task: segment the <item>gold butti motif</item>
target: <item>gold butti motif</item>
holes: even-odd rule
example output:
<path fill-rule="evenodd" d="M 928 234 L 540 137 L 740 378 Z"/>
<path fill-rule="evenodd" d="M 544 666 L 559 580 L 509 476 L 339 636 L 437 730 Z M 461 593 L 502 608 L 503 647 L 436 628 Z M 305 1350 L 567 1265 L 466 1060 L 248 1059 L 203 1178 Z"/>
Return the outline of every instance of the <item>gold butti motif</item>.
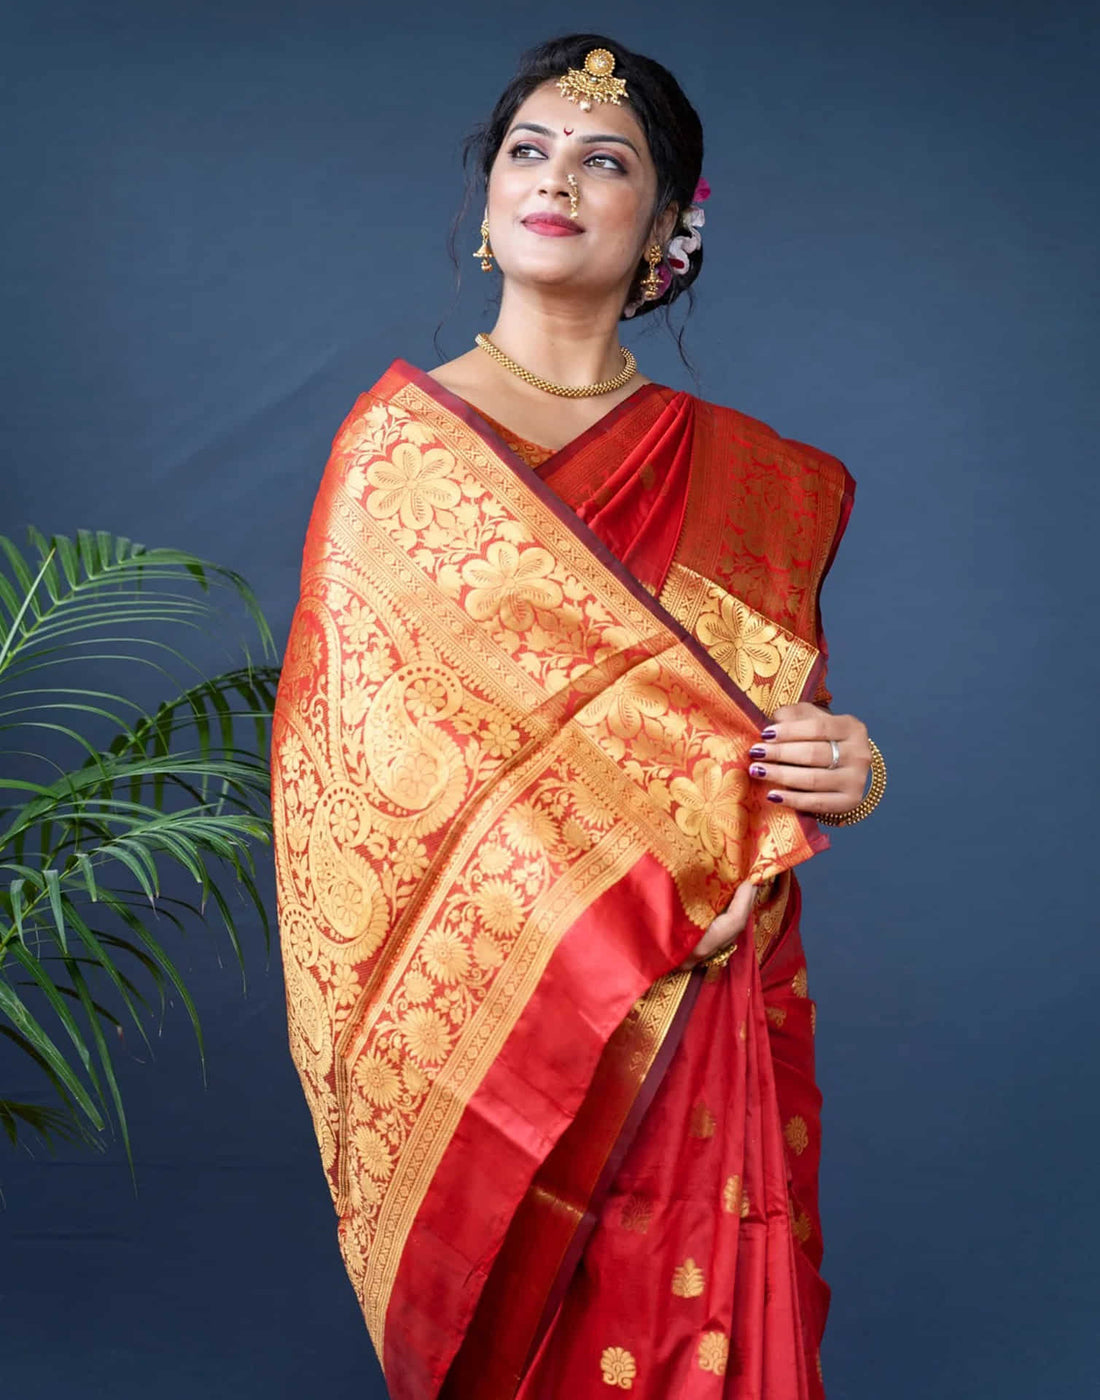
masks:
<path fill-rule="evenodd" d="M 607 1385 L 627 1390 L 632 1389 L 634 1380 L 637 1375 L 637 1367 L 635 1359 L 631 1352 L 619 1346 L 609 1346 L 601 1353 L 600 1364 L 603 1382 Z"/>
<path fill-rule="evenodd" d="M 784 1136 L 788 1145 L 796 1155 L 801 1155 L 809 1145 L 809 1132 L 805 1119 L 800 1115 L 795 1115 L 787 1123 L 784 1128 Z"/>
<path fill-rule="evenodd" d="M 693 1258 L 689 1257 L 673 1271 L 671 1290 L 675 1296 L 689 1299 L 701 1296 L 705 1290 L 705 1276 Z"/>
<path fill-rule="evenodd" d="M 281 686 L 274 759 L 281 770 L 273 816 L 289 1036 L 339 1217 L 340 1248 L 380 1355 L 389 1298 L 408 1232 L 464 1106 L 503 1045 L 562 934 L 648 850 L 669 869 L 687 914 L 702 930 L 725 903 L 735 876 L 765 881 L 809 853 L 795 812 L 768 812 L 766 825 L 750 833 L 750 785 L 743 760 L 746 735 L 734 730 L 732 701 L 709 672 L 612 574 L 595 584 L 585 546 L 460 419 L 411 383 L 387 400 L 366 399 L 341 430 L 323 486 L 329 514 L 325 545 L 308 557 Z M 712 653 L 739 667 L 722 627 L 739 623 L 727 599 L 704 606 Z M 772 667 L 775 639 L 751 623 L 746 634 L 756 676 Z M 738 869 L 751 835 L 752 868 Z"/>
<path fill-rule="evenodd" d="M 725 1374 L 729 1350 L 729 1340 L 725 1334 L 719 1331 L 707 1331 L 702 1334 L 697 1348 L 697 1362 L 700 1369 L 720 1376 Z"/>

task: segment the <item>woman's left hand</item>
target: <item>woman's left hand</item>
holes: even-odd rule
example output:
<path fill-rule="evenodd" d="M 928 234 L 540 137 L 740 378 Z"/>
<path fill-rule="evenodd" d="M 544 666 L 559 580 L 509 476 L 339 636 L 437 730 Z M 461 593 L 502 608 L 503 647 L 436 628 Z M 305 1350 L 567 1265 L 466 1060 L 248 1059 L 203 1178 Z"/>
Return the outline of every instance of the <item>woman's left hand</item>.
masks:
<path fill-rule="evenodd" d="M 803 702 L 778 708 L 750 753 L 749 776 L 767 785 L 769 799 L 809 814 L 849 812 L 863 799 L 871 758 L 866 726 L 853 715 L 834 715 L 811 703 Z M 838 766 L 830 768 L 834 751 L 829 741 L 835 741 L 839 754 Z"/>

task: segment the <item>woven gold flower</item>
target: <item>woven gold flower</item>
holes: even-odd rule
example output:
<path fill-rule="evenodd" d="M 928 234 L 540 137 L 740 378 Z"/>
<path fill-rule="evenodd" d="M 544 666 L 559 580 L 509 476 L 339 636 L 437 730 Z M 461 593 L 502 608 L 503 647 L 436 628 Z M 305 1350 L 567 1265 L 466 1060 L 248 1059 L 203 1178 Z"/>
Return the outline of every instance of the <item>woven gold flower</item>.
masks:
<path fill-rule="evenodd" d="M 740 1175 L 734 1175 L 727 1178 L 723 1188 L 722 1201 L 724 1210 L 732 1214 L 738 1214 L 740 1210 L 742 1197 L 742 1184 Z"/>
<path fill-rule="evenodd" d="M 709 1331 L 702 1334 L 698 1347 L 697 1358 L 700 1369 L 719 1375 L 725 1375 L 729 1348 L 729 1339 L 721 1331 Z"/>
<path fill-rule="evenodd" d="M 796 1155 L 800 1155 L 809 1146 L 809 1134 L 808 1127 L 804 1119 L 799 1115 L 795 1115 L 788 1122 L 784 1128 L 784 1136 L 788 1145 Z"/>
<path fill-rule="evenodd" d="M 603 1380 L 605 1384 L 627 1390 L 632 1389 L 634 1379 L 638 1373 L 634 1356 L 626 1349 L 616 1346 L 610 1346 L 603 1351 L 600 1362 Z"/>
<path fill-rule="evenodd" d="M 554 557 L 546 550 L 535 545 L 521 551 L 507 541 L 497 541 L 487 547 L 484 558 L 471 560 L 462 566 L 462 578 L 471 587 L 465 601 L 466 609 L 476 621 L 488 621 L 498 616 L 504 627 L 517 632 L 530 628 L 535 620 L 535 609 L 548 610 L 561 606 L 562 594 L 559 585 L 548 577 L 554 566 Z"/>
<path fill-rule="evenodd" d="M 442 1016 L 429 1008 L 418 1008 L 409 1009 L 401 1024 L 410 1056 L 423 1063 L 436 1063 L 444 1058 L 450 1047 L 450 1036 L 448 1027 Z"/>
<path fill-rule="evenodd" d="M 680 776 L 673 779 L 670 785 L 671 794 L 678 805 L 675 814 L 676 823 L 686 835 L 699 837 L 705 849 L 716 858 L 725 852 L 727 840 L 736 841 L 744 829 L 746 812 L 743 804 L 746 780 L 743 772 L 736 768 L 725 769 L 716 760 L 703 757 L 695 763 L 690 778 Z"/>
<path fill-rule="evenodd" d="M 652 1204 L 643 1197 L 634 1194 L 625 1198 L 621 1211 L 620 1221 L 624 1229 L 643 1234 L 648 1232 L 652 1217 Z"/>
<path fill-rule="evenodd" d="M 776 675 L 782 658 L 775 643 L 780 629 L 758 616 L 737 599 L 727 596 L 722 598 L 718 612 L 702 614 L 697 624 L 698 635 L 714 659 L 731 675 L 742 690 L 749 690 L 756 678 L 766 679 Z"/>
<path fill-rule="evenodd" d="M 701 1296 L 705 1289 L 705 1276 L 693 1259 L 689 1257 L 673 1271 L 671 1290 L 674 1295 L 683 1298 L 693 1298 Z"/>
<path fill-rule="evenodd" d="M 396 445 L 391 459 L 373 462 L 366 472 L 367 483 L 377 488 L 367 497 L 367 510 L 378 520 L 398 515 L 403 527 L 422 530 L 433 520 L 435 509 L 456 507 L 461 497 L 460 487 L 449 477 L 455 465 L 452 453 L 436 446 L 424 453 L 408 442 Z"/>

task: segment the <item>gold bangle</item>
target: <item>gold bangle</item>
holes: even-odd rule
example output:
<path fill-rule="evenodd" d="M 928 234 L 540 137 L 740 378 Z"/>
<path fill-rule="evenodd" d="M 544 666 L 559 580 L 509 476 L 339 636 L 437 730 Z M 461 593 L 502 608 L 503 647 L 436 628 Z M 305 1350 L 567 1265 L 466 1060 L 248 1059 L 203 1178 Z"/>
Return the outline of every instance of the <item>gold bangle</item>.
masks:
<path fill-rule="evenodd" d="M 833 826 L 845 826 L 855 824 L 870 815 L 881 799 L 886 787 L 886 766 L 880 750 L 873 740 L 868 739 L 871 756 L 871 781 L 867 793 L 857 806 L 845 812 L 816 814 L 816 821 Z"/>
<path fill-rule="evenodd" d="M 701 965 L 711 968 L 720 968 L 726 965 L 737 948 L 739 941 L 735 940 L 732 944 L 726 946 L 703 960 Z"/>

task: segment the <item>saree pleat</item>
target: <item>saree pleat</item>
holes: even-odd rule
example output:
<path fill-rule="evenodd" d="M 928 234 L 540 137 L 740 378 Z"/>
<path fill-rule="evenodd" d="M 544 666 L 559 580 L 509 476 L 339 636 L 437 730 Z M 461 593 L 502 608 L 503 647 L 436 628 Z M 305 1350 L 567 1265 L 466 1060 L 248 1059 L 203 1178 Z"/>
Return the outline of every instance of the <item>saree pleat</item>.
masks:
<path fill-rule="evenodd" d="M 291 1039 L 339 1217 L 339 1242 L 395 1400 L 531 1400 L 624 1388 L 646 1398 L 724 1394 L 750 1400 L 819 1400 L 819 1346 L 827 1307 L 817 1210 L 819 1110 L 794 864 L 828 844 L 810 820 L 768 806 L 744 774 L 748 746 L 775 705 L 821 694 L 825 666 L 817 594 L 850 509 L 852 482 L 840 464 L 745 417 L 648 384 L 567 447 L 548 456 L 398 360 L 344 422 L 315 508 L 272 741 L 276 857 Z M 753 917 L 726 969 L 676 971 L 709 920 L 746 876 L 761 886 Z"/>

